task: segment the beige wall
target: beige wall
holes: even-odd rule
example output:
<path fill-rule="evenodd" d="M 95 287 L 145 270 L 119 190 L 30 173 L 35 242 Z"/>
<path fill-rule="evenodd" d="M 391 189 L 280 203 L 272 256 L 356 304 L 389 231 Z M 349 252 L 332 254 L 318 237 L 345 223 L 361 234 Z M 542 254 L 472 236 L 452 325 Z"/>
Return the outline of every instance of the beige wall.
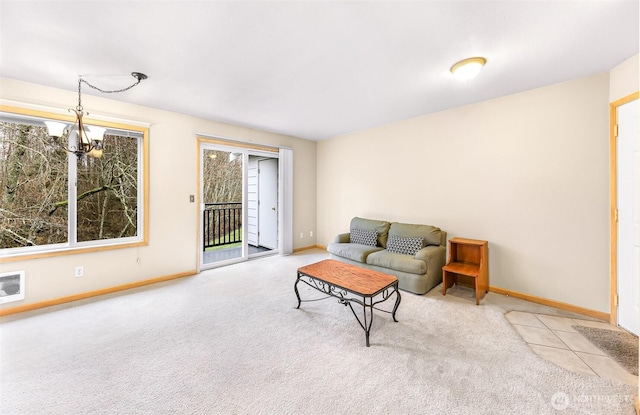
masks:
<path fill-rule="evenodd" d="M 198 194 L 196 172 L 197 132 L 259 143 L 290 147 L 294 155 L 293 225 L 294 235 L 305 232 L 306 238 L 293 238 L 294 249 L 315 244 L 315 240 L 308 237 L 310 230 L 316 230 L 316 142 L 239 127 L 145 107 L 122 103 L 100 97 L 83 95 L 83 106 L 94 116 L 111 116 L 150 124 L 149 167 L 149 245 L 140 247 L 1 263 L 1 271 L 26 270 L 26 297 L 24 301 L 5 304 L 2 308 L 13 307 L 153 278 L 193 271 L 197 268 L 197 206 L 189 201 L 189 196 Z M 0 99 L 65 110 L 76 105 L 77 93 L 6 79 L 0 79 Z M 84 266 L 84 278 L 74 278 L 75 266 Z"/>
<path fill-rule="evenodd" d="M 636 54 L 611 70 L 610 75 L 610 88 L 609 101 L 613 102 L 639 91 L 640 74 L 639 63 L 639 55 Z"/>
<path fill-rule="evenodd" d="M 328 244 L 337 233 L 347 231 L 352 216 L 436 225 L 454 236 L 489 240 L 490 285 L 609 313 L 608 115 L 609 75 L 605 73 L 388 125 L 318 142 L 318 244 Z"/>

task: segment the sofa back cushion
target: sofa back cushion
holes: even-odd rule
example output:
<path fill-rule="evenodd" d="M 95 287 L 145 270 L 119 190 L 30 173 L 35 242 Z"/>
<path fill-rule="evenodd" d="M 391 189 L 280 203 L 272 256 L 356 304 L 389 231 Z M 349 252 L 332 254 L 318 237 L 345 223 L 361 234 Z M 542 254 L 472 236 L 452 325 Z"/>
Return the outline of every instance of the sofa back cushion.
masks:
<path fill-rule="evenodd" d="M 406 224 L 404 223 L 392 222 L 388 234 L 399 237 L 408 238 L 424 238 L 424 246 L 435 245 L 442 245 L 442 237 L 440 228 L 428 225 Z"/>
<path fill-rule="evenodd" d="M 377 231 L 377 242 L 380 247 L 386 248 L 387 239 L 390 226 L 390 222 L 375 220 L 354 217 L 351 221 L 350 225 L 350 229 L 359 229 L 373 231 Z"/>

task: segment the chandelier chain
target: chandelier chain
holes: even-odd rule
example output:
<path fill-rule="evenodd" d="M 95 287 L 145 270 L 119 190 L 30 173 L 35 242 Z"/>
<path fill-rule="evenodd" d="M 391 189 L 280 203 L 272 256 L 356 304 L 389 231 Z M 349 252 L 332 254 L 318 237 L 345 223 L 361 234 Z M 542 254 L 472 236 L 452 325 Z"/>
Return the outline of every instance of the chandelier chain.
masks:
<path fill-rule="evenodd" d="M 84 83 L 90 87 L 102 93 L 117 93 L 124 92 L 134 87 L 140 83 L 142 79 L 138 77 L 136 82 L 129 86 L 121 89 L 115 90 L 104 90 L 91 84 L 81 77 L 79 79 L 79 89 L 80 87 L 80 83 Z"/>
<path fill-rule="evenodd" d="M 82 83 L 84 83 L 91 88 L 96 90 L 102 93 L 117 93 L 124 92 L 134 87 L 139 84 L 142 80 L 147 79 L 147 75 L 137 72 L 132 72 L 131 75 L 136 78 L 136 82 L 129 86 L 121 89 L 113 90 L 104 90 L 96 86 L 91 84 L 80 76 L 79 75 L 78 82 L 78 104 L 76 108 L 77 111 L 82 111 L 83 109 L 81 102 L 81 87 Z"/>

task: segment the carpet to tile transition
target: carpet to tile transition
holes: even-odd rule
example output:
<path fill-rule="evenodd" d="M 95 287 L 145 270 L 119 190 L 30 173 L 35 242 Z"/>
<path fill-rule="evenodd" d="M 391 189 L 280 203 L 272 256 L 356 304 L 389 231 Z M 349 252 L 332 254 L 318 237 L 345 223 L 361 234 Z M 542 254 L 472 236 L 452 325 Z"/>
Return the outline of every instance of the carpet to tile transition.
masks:
<path fill-rule="evenodd" d="M 628 371 L 638 377 L 638 352 L 639 348 L 638 337 L 624 331 L 612 330 L 574 325 L 572 327 L 583 335 L 592 343 L 605 352 L 615 360 Z"/>

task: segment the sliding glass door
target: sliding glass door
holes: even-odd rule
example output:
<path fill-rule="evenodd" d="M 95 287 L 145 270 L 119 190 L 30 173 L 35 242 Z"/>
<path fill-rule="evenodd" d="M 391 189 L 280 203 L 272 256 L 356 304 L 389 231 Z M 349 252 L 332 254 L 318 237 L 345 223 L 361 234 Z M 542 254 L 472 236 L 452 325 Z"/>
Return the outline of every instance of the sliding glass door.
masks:
<path fill-rule="evenodd" d="M 210 264 L 218 262 L 233 262 L 244 257 L 243 248 L 243 225 L 244 221 L 243 206 L 243 177 L 244 171 L 243 154 L 228 149 L 204 147 L 202 151 L 201 163 L 202 169 L 201 209 L 202 259 L 202 264 Z"/>
<path fill-rule="evenodd" d="M 200 147 L 200 268 L 205 269 L 243 261 L 252 257 L 280 253 L 281 212 L 280 177 L 281 169 L 278 152 L 265 151 L 201 142 Z"/>

